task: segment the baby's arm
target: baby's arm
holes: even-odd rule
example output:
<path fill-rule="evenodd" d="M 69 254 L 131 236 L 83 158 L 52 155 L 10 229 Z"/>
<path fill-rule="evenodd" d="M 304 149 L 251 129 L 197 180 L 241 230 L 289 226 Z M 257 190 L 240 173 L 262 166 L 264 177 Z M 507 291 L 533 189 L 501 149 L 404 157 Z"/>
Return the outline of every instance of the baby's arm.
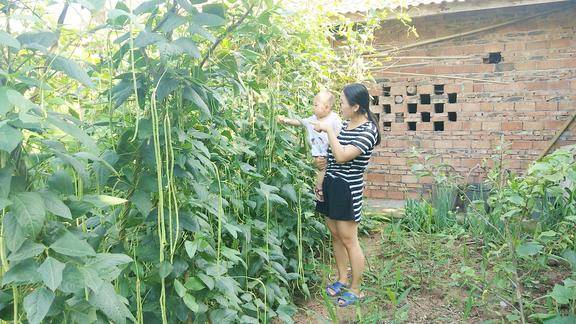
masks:
<path fill-rule="evenodd" d="M 303 126 L 302 122 L 300 120 L 296 119 L 287 118 L 282 116 L 278 116 L 277 119 L 278 122 L 282 124 L 294 126 Z"/>

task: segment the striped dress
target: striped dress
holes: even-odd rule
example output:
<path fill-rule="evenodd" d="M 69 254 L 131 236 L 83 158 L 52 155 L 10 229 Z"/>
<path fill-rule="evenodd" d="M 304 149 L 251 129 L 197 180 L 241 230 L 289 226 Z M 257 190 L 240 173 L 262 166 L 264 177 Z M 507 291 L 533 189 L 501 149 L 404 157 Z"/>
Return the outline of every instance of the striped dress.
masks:
<path fill-rule="evenodd" d="M 352 160 L 342 164 L 337 163 L 330 147 L 328 151 L 328 165 L 326 171 L 326 176 L 341 178 L 349 184 L 352 198 L 354 216 L 354 220 L 358 223 L 361 219 L 362 213 L 362 203 L 364 183 L 363 174 L 367 166 L 377 139 L 377 130 L 375 124 L 369 121 L 353 129 L 347 129 L 349 121 L 343 123 L 342 129 L 337 138 L 341 145 L 352 145 L 360 149 L 361 154 Z"/>

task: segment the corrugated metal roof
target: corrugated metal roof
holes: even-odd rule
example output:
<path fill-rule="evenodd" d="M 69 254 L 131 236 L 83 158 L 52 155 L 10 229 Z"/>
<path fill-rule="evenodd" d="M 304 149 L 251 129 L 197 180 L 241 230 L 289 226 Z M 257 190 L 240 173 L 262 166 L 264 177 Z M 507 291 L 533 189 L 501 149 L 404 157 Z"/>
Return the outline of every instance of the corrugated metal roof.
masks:
<path fill-rule="evenodd" d="M 391 9 L 393 10 L 401 7 L 406 8 L 435 4 L 459 2 L 464 2 L 467 0 L 386 0 L 382 1 L 368 0 L 343 0 L 338 2 L 340 3 L 335 5 L 335 11 L 342 14 L 360 12 L 364 12 L 372 10 Z"/>
<path fill-rule="evenodd" d="M 280 1 L 285 8 L 289 10 L 304 10 L 302 9 L 318 6 L 326 7 L 331 11 L 343 14 L 345 14 L 375 10 L 389 9 L 394 10 L 402 7 L 406 8 L 436 4 L 460 2 L 470 1 L 472 0 L 338 0 L 334 1 L 324 0 L 283 0 L 285 1 Z M 474 0 L 478 2 L 482 0 Z"/>

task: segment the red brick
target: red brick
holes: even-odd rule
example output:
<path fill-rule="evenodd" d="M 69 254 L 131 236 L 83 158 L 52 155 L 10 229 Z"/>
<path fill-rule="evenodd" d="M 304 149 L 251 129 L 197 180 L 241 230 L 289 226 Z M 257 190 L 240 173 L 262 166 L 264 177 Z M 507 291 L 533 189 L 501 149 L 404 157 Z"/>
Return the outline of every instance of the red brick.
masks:
<path fill-rule="evenodd" d="M 462 162 L 462 166 L 468 168 L 472 168 L 476 166 L 477 165 L 481 164 L 482 161 L 479 159 L 463 159 Z"/>
<path fill-rule="evenodd" d="M 532 147 L 532 141 L 515 141 L 511 144 L 510 148 L 514 150 L 524 150 L 531 149 Z"/>
<path fill-rule="evenodd" d="M 502 126 L 502 130 L 507 131 L 511 131 L 522 130 L 522 122 L 503 122 Z"/>
<path fill-rule="evenodd" d="M 566 122 L 567 121 L 557 120 L 550 120 L 544 122 L 544 129 L 551 130 L 559 130 Z"/>
<path fill-rule="evenodd" d="M 370 182 L 381 183 L 387 182 L 386 181 L 386 175 L 384 174 L 380 174 L 368 173 L 366 180 Z"/>
<path fill-rule="evenodd" d="M 418 178 L 416 176 L 412 175 L 405 175 L 407 176 L 402 176 L 402 182 L 405 183 L 418 183 Z"/>
<path fill-rule="evenodd" d="M 476 149 L 487 149 L 491 148 L 491 144 L 490 141 L 484 140 L 479 140 L 475 141 L 472 141 L 471 144 L 471 148 Z"/>
<path fill-rule="evenodd" d="M 464 130 L 473 130 L 471 131 L 481 130 L 482 128 L 482 124 L 481 122 L 471 121 L 464 121 L 459 123 L 461 123 L 461 129 Z"/>
<path fill-rule="evenodd" d="M 384 157 L 374 156 L 376 157 L 372 157 L 372 162 L 376 164 L 389 164 L 389 157 Z"/>
<path fill-rule="evenodd" d="M 435 143 L 435 148 L 441 149 L 445 149 L 452 148 L 452 141 L 446 140 L 437 140 Z"/>
<path fill-rule="evenodd" d="M 514 105 L 514 109 L 517 111 L 524 111 L 531 110 L 535 110 L 535 103 L 533 102 L 516 102 Z"/>
<path fill-rule="evenodd" d="M 494 108 L 494 111 L 510 111 L 514 110 L 514 103 L 512 102 L 497 102 L 493 104 Z"/>
<path fill-rule="evenodd" d="M 462 123 L 460 122 L 445 122 L 444 126 L 446 131 L 457 131 L 462 130 Z"/>
<path fill-rule="evenodd" d="M 390 157 L 390 165 L 399 165 L 403 166 L 406 165 L 406 161 L 407 162 L 405 158 Z"/>
<path fill-rule="evenodd" d="M 523 129 L 526 130 L 540 130 L 544 129 L 544 122 L 542 121 L 536 121 L 532 122 L 523 122 Z"/>
<path fill-rule="evenodd" d="M 470 148 L 471 146 L 471 141 L 469 140 L 459 140 L 453 142 L 453 148 L 466 149 Z"/>
<path fill-rule="evenodd" d="M 501 130 L 502 126 L 500 122 L 482 122 L 482 130 L 492 131 L 496 131 Z"/>

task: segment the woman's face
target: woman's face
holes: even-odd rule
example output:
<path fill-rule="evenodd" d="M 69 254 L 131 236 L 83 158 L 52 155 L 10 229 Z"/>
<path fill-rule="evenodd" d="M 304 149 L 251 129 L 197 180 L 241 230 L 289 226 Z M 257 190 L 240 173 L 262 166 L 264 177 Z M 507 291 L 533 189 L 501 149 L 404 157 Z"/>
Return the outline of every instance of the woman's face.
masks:
<path fill-rule="evenodd" d="M 350 119 L 358 113 L 359 105 L 350 106 L 350 105 L 346 97 L 343 92 L 342 92 L 340 96 L 341 98 L 341 110 L 342 116 L 346 119 Z"/>

